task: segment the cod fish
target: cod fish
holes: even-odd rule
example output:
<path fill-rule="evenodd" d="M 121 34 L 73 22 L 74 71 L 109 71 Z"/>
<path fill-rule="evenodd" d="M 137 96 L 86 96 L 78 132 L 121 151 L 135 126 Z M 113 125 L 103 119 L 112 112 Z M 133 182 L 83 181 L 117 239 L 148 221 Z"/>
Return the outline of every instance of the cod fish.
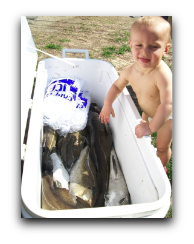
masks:
<path fill-rule="evenodd" d="M 90 156 L 92 160 L 95 164 L 97 171 L 97 182 L 99 190 L 99 197 L 95 205 L 97 207 L 105 206 L 104 205 L 104 197 L 107 190 L 109 174 L 110 158 L 110 154 L 112 146 L 112 135 L 109 126 L 102 123 L 101 122 L 99 118 L 99 114 L 95 112 L 89 111 L 88 120 L 88 128 L 90 136 L 90 141 L 91 145 Z"/>
<path fill-rule="evenodd" d="M 124 176 L 121 170 L 117 156 L 115 151 L 113 147 L 112 148 L 110 156 L 110 172 L 108 189 L 107 193 L 105 197 L 105 206 L 113 206 L 126 205 L 131 203 L 130 197 Z"/>
<path fill-rule="evenodd" d="M 100 114 L 101 110 L 100 109 L 96 103 L 91 103 L 90 107 L 90 111 L 95 112 L 99 114 Z"/>
<path fill-rule="evenodd" d="M 76 162 L 73 166 L 70 172 L 70 193 L 82 199 L 92 207 L 94 206 L 96 201 L 98 197 L 98 190 L 96 178 L 96 170 L 94 165 L 89 155 L 89 146 L 86 146 L 81 152 L 80 156 Z"/>
<path fill-rule="evenodd" d="M 44 126 L 44 130 L 43 141 L 42 146 L 43 146 L 42 163 L 42 172 L 47 171 L 51 172 L 53 168 L 52 163 L 49 157 L 52 150 L 56 148 L 57 134 L 58 136 L 57 132 L 52 129 L 48 126 Z"/>
<path fill-rule="evenodd" d="M 56 183 L 57 187 L 61 188 L 65 188 L 69 190 L 69 175 L 63 164 L 61 159 L 57 153 L 53 152 L 50 156 L 51 159 L 53 164 L 53 181 Z"/>
<path fill-rule="evenodd" d="M 55 183 L 54 183 L 52 175 L 48 174 L 45 174 L 42 178 L 42 196 L 41 194 L 42 200 L 42 208 L 46 210 L 54 210 L 71 209 L 75 209 L 77 205 L 76 197 L 71 194 L 70 194 L 68 190 L 64 188 L 60 188 L 56 187 Z"/>
<path fill-rule="evenodd" d="M 69 173 L 73 165 L 80 155 L 81 151 L 85 146 L 87 142 L 86 137 L 82 136 L 81 133 L 82 132 L 77 132 L 73 133 L 70 133 L 60 141 L 58 142 L 61 143 L 57 146 L 60 148 L 61 156 L 62 161 L 64 165 Z"/>

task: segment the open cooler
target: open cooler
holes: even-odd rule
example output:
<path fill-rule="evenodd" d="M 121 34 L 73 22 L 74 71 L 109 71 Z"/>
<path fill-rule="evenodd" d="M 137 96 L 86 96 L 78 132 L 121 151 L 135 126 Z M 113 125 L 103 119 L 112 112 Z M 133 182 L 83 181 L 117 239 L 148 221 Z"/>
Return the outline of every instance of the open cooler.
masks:
<path fill-rule="evenodd" d="M 68 61 L 74 64 L 73 66 L 58 59 L 52 58 L 45 59 L 39 62 L 36 77 L 36 83 L 31 111 L 31 115 L 28 134 L 27 144 L 25 147 L 21 142 L 21 148 L 27 148 L 23 154 L 24 162 L 21 189 L 21 205 L 23 217 L 28 218 L 127 218 L 161 218 L 165 217 L 170 205 L 171 188 L 170 183 L 155 150 L 151 144 L 151 140 L 149 136 L 145 136 L 141 139 L 137 139 L 134 133 L 135 127 L 139 122 L 140 116 L 132 99 L 126 88 L 115 101 L 113 105 L 115 113 L 115 118 L 110 118 L 110 126 L 112 133 L 115 148 L 131 197 L 132 204 L 119 206 L 87 208 L 66 210 L 45 210 L 41 208 L 41 170 L 42 150 L 43 128 L 43 100 L 45 93 L 45 89 L 52 78 L 67 77 L 73 77 L 84 80 L 83 90 L 89 90 L 91 95 L 91 102 L 97 103 L 99 107 L 102 107 L 106 95 L 110 87 L 118 77 L 116 70 L 110 63 L 100 60 L 89 59 L 88 51 L 84 50 L 86 57 L 85 59 L 69 58 L 65 57 L 66 52 L 83 52 L 83 50 L 68 50 L 64 49 L 62 60 Z M 32 77 L 26 74 L 25 70 L 30 69 L 32 74 L 35 70 L 35 66 L 27 60 L 37 55 L 34 51 L 26 46 L 30 44 L 35 46 L 25 17 L 22 17 L 22 36 L 26 37 L 23 32 L 28 32 L 28 38 L 22 40 L 21 54 L 22 64 L 21 68 L 22 90 L 24 86 Z M 26 121 L 26 117 L 21 119 Z"/>

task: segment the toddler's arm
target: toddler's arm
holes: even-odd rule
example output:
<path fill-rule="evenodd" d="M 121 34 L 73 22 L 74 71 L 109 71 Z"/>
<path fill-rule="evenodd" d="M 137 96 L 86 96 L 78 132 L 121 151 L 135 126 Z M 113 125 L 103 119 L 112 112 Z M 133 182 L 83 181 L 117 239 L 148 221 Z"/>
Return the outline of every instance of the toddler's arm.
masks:
<path fill-rule="evenodd" d="M 149 124 L 149 127 L 152 132 L 158 131 L 159 127 L 160 129 L 168 119 L 170 115 L 172 112 L 172 73 L 170 72 L 163 72 L 163 74 L 161 74 L 156 84 L 159 90 L 160 94 L 160 102 L 161 102 L 157 109 L 155 114 L 152 120 Z"/>
<path fill-rule="evenodd" d="M 102 123 L 104 122 L 105 124 L 109 123 L 109 121 L 110 113 L 114 118 L 115 116 L 114 111 L 112 107 L 112 104 L 116 98 L 122 91 L 124 88 L 128 83 L 128 82 L 125 78 L 126 71 L 122 71 L 120 76 L 113 84 L 109 90 L 105 99 L 104 104 L 104 105 L 99 116 L 99 119 L 100 117 Z"/>
<path fill-rule="evenodd" d="M 172 73 L 165 70 L 165 72 L 161 73 L 156 83 L 157 88 L 158 87 L 160 95 L 160 102 L 161 102 L 157 109 L 155 114 L 151 122 L 150 123 L 144 120 L 143 116 L 142 119 L 141 124 L 137 125 L 135 129 L 135 133 L 138 139 L 145 135 L 149 135 L 159 130 L 164 124 L 168 119 L 170 115 L 172 112 Z"/>

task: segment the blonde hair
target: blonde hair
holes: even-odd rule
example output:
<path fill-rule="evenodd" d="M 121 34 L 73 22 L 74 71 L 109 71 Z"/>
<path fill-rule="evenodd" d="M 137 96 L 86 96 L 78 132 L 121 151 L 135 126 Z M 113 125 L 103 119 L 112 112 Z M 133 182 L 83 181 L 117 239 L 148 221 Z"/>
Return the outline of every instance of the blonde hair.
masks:
<path fill-rule="evenodd" d="M 159 24 L 163 24 L 165 27 L 168 34 L 168 38 L 167 42 L 170 42 L 171 32 L 171 27 L 168 21 L 167 21 L 163 18 L 159 16 L 146 16 L 142 17 L 138 19 L 132 24 L 131 29 L 132 31 L 132 28 L 138 25 L 147 27 L 148 26 L 156 25 Z"/>

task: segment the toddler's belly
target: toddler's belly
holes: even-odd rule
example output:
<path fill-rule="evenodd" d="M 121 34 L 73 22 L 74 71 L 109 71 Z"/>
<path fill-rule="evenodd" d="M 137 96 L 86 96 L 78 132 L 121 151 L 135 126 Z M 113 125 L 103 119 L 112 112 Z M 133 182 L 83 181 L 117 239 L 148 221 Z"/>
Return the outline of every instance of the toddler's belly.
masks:
<path fill-rule="evenodd" d="M 138 101 L 142 111 L 147 115 L 149 116 L 147 117 L 151 117 L 153 118 L 157 109 L 159 105 L 157 102 L 151 101 L 153 102 L 147 101 L 140 101 L 140 103 L 138 99 Z"/>

